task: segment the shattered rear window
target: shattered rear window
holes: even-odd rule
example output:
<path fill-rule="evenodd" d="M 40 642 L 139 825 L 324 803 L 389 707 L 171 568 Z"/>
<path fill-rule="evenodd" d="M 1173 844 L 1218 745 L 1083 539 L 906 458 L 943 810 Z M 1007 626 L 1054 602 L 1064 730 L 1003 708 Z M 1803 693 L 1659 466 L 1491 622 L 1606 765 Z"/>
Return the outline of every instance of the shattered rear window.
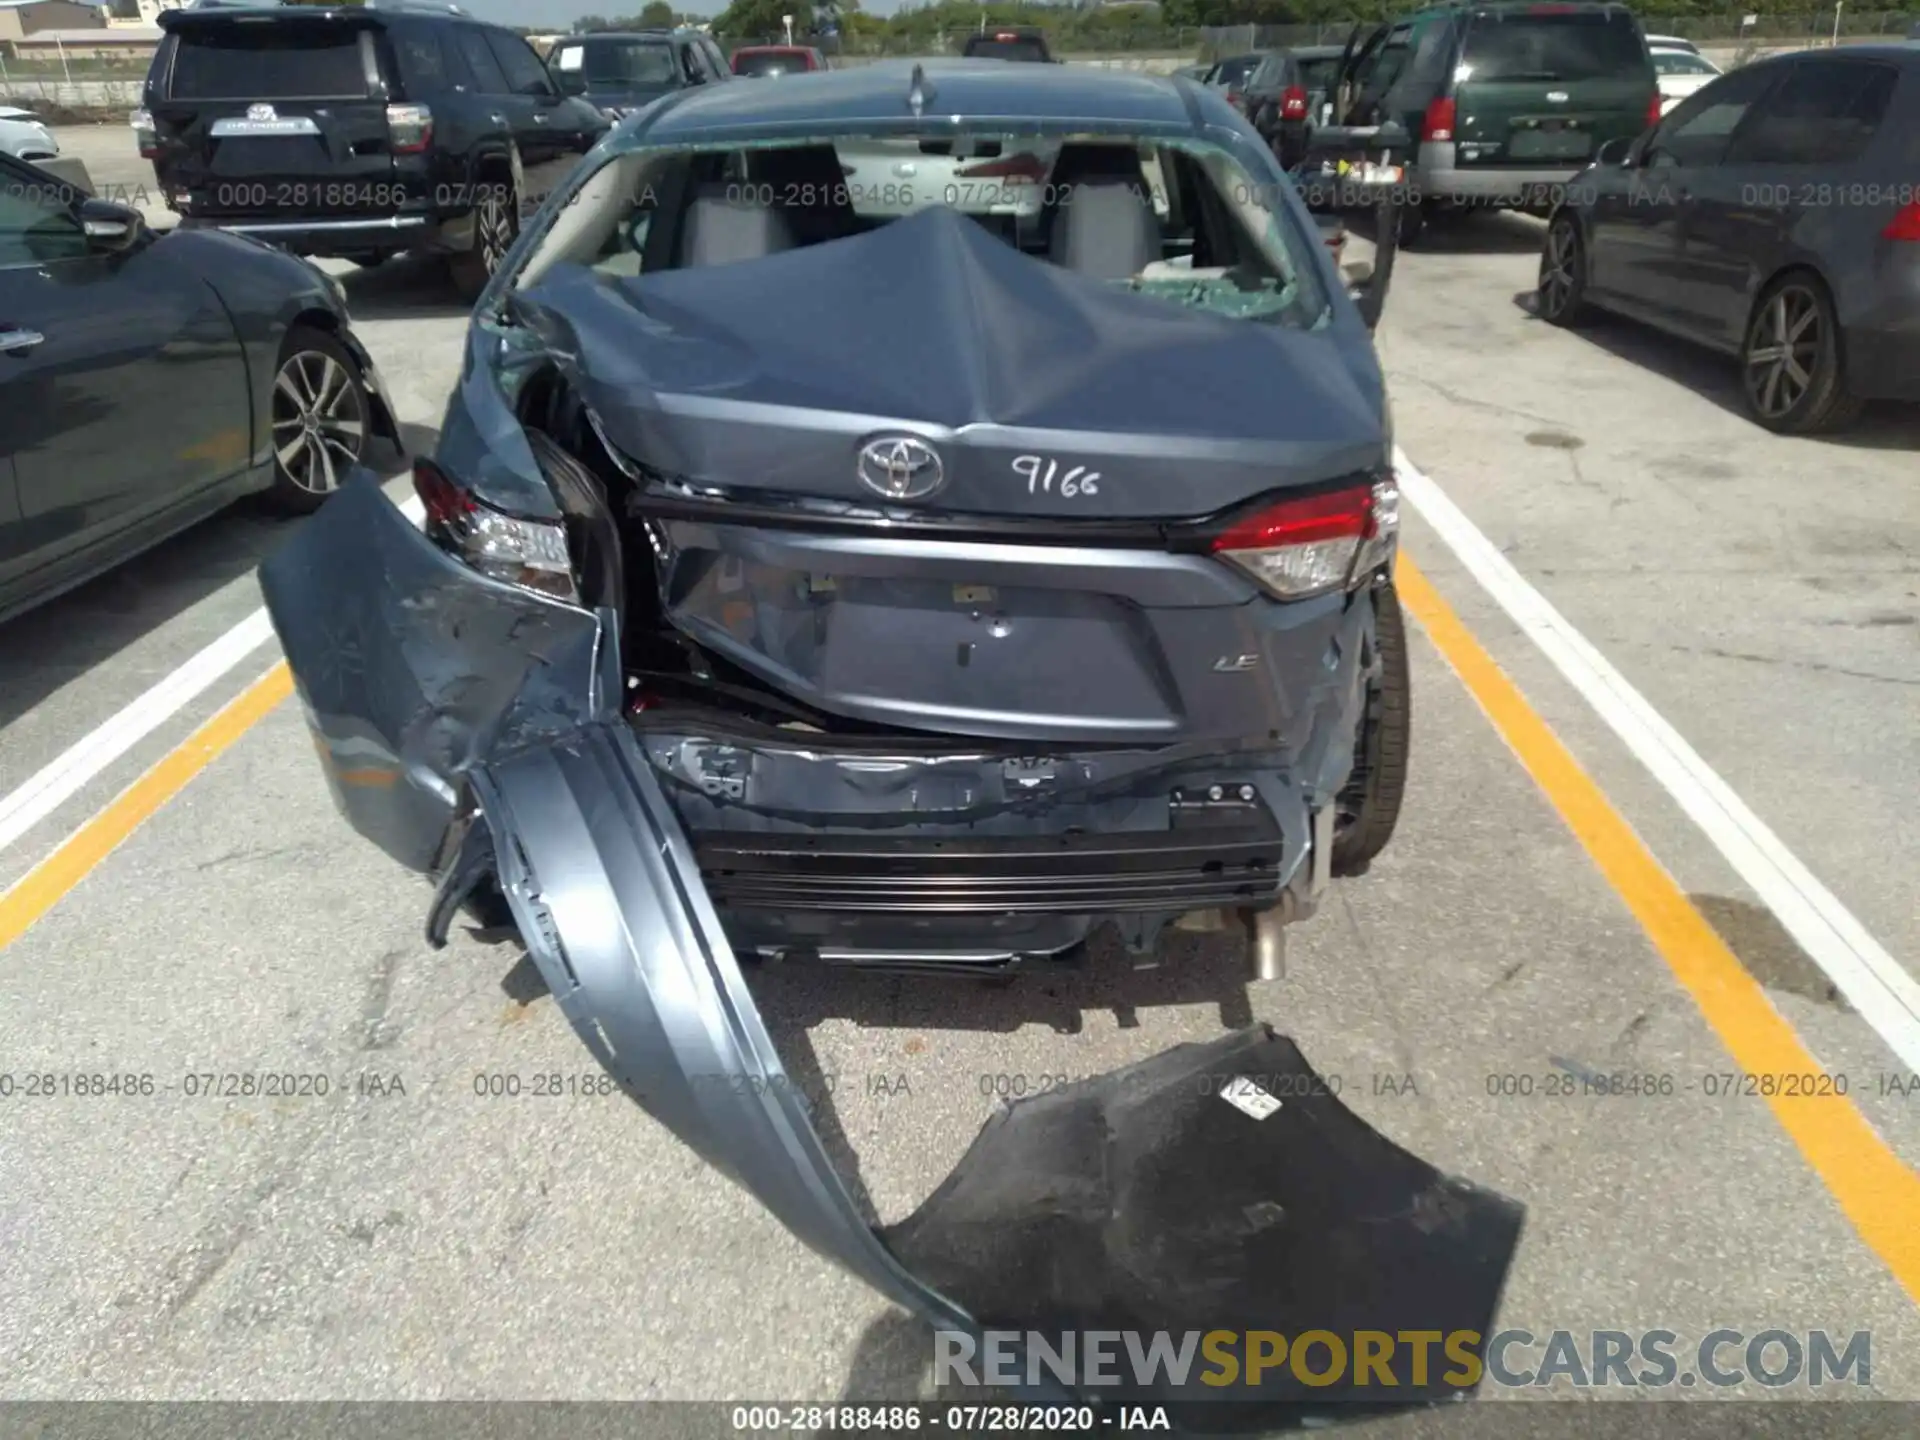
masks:
<path fill-rule="evenodd" d="M 589 175 L 555 212 L 516 284 L 532 285 L 556 265 L 580 265 L 617 278 L 711 263 L 745 264 L 786 251 L 855 236 L 933 208 L 947 208 L 975 220 L 1004 243 L 1037 262 L 1056 264 L 1144 296 L 1221 316 L 1307 328 L 1330 313 L 1317 234 L 1310 234 L 1279 193 L 1289 182 L 1264 170 L 1250 172 L 1229 150 L 1194 140 L 1159 141 L 1110 130 L 1048 135 L 941 128 L 938 137 L 894 128 L 803 140 L 657 152 L 638 145 Z M 711 234 L 716 224 L 734 233 L 721 254 L 702 256 L 685 236 Z M 1093 195 L 1088 186 L 1103 190 L 1097 211 L 1088 202 L 1075 220 L 1076 197 Z"/>

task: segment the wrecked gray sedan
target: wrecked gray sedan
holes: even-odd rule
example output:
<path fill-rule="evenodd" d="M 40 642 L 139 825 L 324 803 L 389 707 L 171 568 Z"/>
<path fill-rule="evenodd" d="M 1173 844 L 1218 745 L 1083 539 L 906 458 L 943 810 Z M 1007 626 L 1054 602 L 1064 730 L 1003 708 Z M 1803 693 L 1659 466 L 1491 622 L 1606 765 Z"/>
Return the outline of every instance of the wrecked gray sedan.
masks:
<path fill-rule="evenodd" d="M 427 930 L 441 944 L 461 907 L 510 919 L 580 1038 L 641 1106 L 767 1205 L 802 1240 L 945 1331 L 1486 1332 L 1518 1233 L 1520 1209 L 1403 1153 L 1341 1106 L 1290 1042 L 1259 1026 L 1003 1110 L 921 1211 L 889 1229 L 865 1216 L 832 1166 L 753 1004 L 752 963 L 765 958 L 974 975 L 1070 956 L 1100 926 L 1144 954 L 1170 922 L 1243 923 L 1258 973 L 1273 973 L 1282 922 L 1310 913 L 1333 872 L 1362 869 L 1392 832 L 1407 757 L 1407 669 L 1393 576 L 1397 519 L 1385 393 L 1366 324 L 1284 174 L 1225 102 L 1187 83 L 1084 69 L 961 63 L 835 71 L 801 85 L 686 92 L 626 121 L 533 220 L 479 305 L 436 455 L 416 465 L 424 531 L 366 481 L 348 488 L 264 569 L 265 590 L 339 806 L 356 829 L 435 883 Z M 1133 1376 L 1094 1399 L 1196 1401 L 1223 1428 L 1256 1428 L 1332 1393 L 1280 1368 L 1227 1387 Z M 896 187 L 853 185 L 844 156 L 893 152 Z M 1389 1401 L 1458 1396 L 1422 1367 Z M 1005 215 L 1009 187 L 1036 188 L 1039 224 Z M 1044 1367 L 1021 1378 L 1045 1395 L 1087 1388 Z M 969 156 L 916 191 L 919 156 Z"/>

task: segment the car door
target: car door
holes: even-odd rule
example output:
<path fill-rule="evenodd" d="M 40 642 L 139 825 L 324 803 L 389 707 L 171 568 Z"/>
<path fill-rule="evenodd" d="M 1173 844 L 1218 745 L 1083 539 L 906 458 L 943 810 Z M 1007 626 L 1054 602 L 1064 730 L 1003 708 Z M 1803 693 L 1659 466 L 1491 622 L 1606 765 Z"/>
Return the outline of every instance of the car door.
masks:
<path fill-rule="evenodd" d="M 1734 136 L 1722 163 L 1701 173 L 1683 217 L 1683 244 L 1712 338 L 1729 347 L 1741 342 L 1758 285 L 1783 264 L 1821 249 L 1820 234 L 1846 219 L 1848 170 L 1865 152 L 1886 113 L 1900 74 L 1896 66 L 1871 60 L 1807 56 L 1796 61 L 1789 74 L 1754 106 Z"/>
<path fill-rule="evenodd" d="M 88 237 L 73 192 L 25 167 L 0 159 L 0 461 L 11 462 L 19 518 L 0 548 L 0 580 L 33 584 L 33 575 L 171 512 L 247 466 L 252 446 L 251 404 L 244 359 L 232 324 L 208 283 L 173 258 L 167 238 L 146 237 L 125 251 L 110 251 Z"/>
<path fill-rule="evenodd" d="M 587 118 L 590 107 L 563 96 L 539 56 L 525 40 L 509 31 L 489 28 L 483 32 L 509 87 L 514 138 L 521 154 L 525 187 L 523 198 L 529 205 L 536 204 L 559 185 L 605 124 L 595 113 L 590 129 Z"/>
<path fill-rule="evenodd" d="M 1721 162 L 1739 125 L 1754 103 L 1777 82 L 1783 66 L 1757 65 L 1739 69 L 1700 91 L 1669 114 L 1643 143 L 1623 189 L 1595 209 L 1592 243 L 1594 284 L 1655 321 L 1696 335 L 1710 328 L 1706 306 L 1694 290 L 1685 252 L 1682 212 L 1691 205 L 1701 177 Z"/>
<path fill-rule="evenodd" d="M 477 122 L 490 126 L 514 144 L 517 157 L 520 131 L 533 123 L 527 115 L 531 102 L 513 94 L 507 75 L 487 41 L 486 33 L 480 26 L 462 23 L 452 27 L 454 47 L 464 65 L 469 91 L 476 99 Z M 523 205 L 526 199 L 524 192 L 519 196 Z"/>

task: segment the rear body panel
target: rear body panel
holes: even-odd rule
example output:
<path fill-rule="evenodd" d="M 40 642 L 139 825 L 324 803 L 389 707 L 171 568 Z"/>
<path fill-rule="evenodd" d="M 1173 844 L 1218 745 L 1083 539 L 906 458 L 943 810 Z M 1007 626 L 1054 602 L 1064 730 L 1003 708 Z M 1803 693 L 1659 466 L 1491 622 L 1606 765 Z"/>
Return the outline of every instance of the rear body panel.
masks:
<path fill-rule="evenodd" d="M 1615 5 L 1491 6 L 1468 11 L 1453 24 L 1443 83 L 1430 93 L 1407 94 L 1413 108 L 1443 97 L 1454 101 L 1452 135 L 1422 142 L 1416 161 L 1421 191 L 1435 196 L 1538 206 L 1557 204 L 1569 182 L 1609 140 L 1635 137 L 1645 130 L 1658 99 L 1657 79 L 1640 25 L 1625 8 Z M 1412 108 L 1402 118 L 1419 135 L 1425 115 Z"/>
<path fill-rule="evenodd" d="M 148 80 L 148 110 L 153 113 L 160 150 L 154 165 L 163 188 L 186 199 L 196 220 L 285 219 L 303 216 L 347 220 L 427 206 L 430 197 L 423 163 L 393 154 L 385 111 L 390 93 L 372 26 L 328 17 L 256 24 L 178 25 L 164 41 Z"/>
<path fill-rule="evenodd" d="M 992 775 L 1034 778 L 1038 767 L 970 757 L 843 755 L 826 766 L 793 764 L 796 743 L 633 728 L 619 714 L 622 679 L 607 617 L 546 603 L 462 571 L 407 524 L 364 471 L 263 568 L 263 588 L 336 795 L 355 826 L 410 863 L 431 850 L 439 877 L 428 938 L 444 944 L 455 910 L 479 882 L 495 878 L 545 985 L 585 1046 L 639 1106 L 765 1206 L 802 1242 L 931 1325 L 979 1345 L 983 1328 L 1178 1330 L 1228 1325 L 1293 1333 L 1315 1326 L 1489 1332 L 1523 1219 L 1516 1203 L 1441 1174 L 1365 1127 L 1288 1042 L 1259 1027 L 1187 1047 L 996 1115 L 948 1181 L 909 1219 L 886 1230 L 833 1163 L 814 1125 L 807 1071 L 788 1072 L 736 956 L 735 930 L 709 892 L 738 851 L 763 860 L 794 842 L 741 842 L 750 825 L 774 826 L 787 804 L 836 806 L 839 820 L 896 819 L 903 789 L 961 817 L 981 808 L 968 789 Z M 1281 1373 L 1254 1387 L 1181 1382 L 1082 1390 L 1041 1369 L 1022 1391 L 1034 1400 L 1148 1401 L 1193 1407 L 1184 1423 L 1261 1429 L 1379 1398 L 1366 1388 L 1305 1392 Z M 1264 1123 L 1220 1097 L 1249 1087 L 1288 1097 Z M 1422 1382 L 1389 1397 L 1400 1404 L 1461 1398 L 1461 1390 Z M 730 746 L 764 769 L 741 785 L 712 752 Z M 1213 830 L 1216 850 L 1251 844 L 1241 822 Z M 732 810 L 731 842 L 701 827 L 715 808 Z M 1124 793 L 1135 758 L 1103 758 Z M 1041 1251 L 1075 1256 L 1072 1266 L 1037 1264 Z M 1193 854 L 1202 825 L 1169 848 Z M 1004 789 L 989 808 L 1015 815 Z M 444 843 L 422 844 L 452 818 Z"/>

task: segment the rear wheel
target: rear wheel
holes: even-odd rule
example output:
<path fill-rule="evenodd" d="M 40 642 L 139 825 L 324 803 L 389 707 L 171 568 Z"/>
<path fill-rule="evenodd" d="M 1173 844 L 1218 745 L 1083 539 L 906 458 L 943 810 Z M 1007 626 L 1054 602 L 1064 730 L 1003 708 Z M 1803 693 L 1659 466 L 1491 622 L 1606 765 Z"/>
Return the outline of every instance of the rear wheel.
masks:
<path fill-rule="evenodd" d="M 451 257 L 450 267 L 453 280 L 462 298 L 470 302 L 477 299 L 500 266 L 518 233 L 519 199 L 511 183 L 489 179 L 479 186 L 480 195 L 474 211 L 474 234 L 472 248 Z"/>
<path fill-rule="evenodd" d="M 1398 821 L 1407 776 L 1410 741 L 1410 681 L 1402 612 L 1395 588 L 1389 584 L 1373 590 L 1378 673 L 1368 686 L 1362 723 L 1356 739 L 1353 769 L 1346 786 L 1336 798 L 1331 868 L 1335 875 L 1361 875 L 1389 842 Z"/>
<path fill-rule="evenodd" d="M 1750 413 L 1759 424 L 1775 433 L 1808 434 L 1835 429 L 1856 419 L 1864 404 L 1845 390 L 1840 328 L 1825 286 L 1810 274 L 1784 276 L 1763 292 L 1750 318 L 1742 351 L 1743 391 Z"/>
<path fill-rule="evenodd" d="M 1587 283 L 1587 262 L 1582 238 L 1577 223 L 1570 214 L 1562 213 L 1551 222 L 1543 246 L 1537 282 L 1538 315 L 1552 324 L 1568 327 L 1581 323 L 1589 313 L 1585 298 Z"/>
<path fill-rule="evenodd" d="M 1400 248 L 1410 248 L 1418 244 L 1426 234 L 1432 205 L 1431 201 L 1414 201 L 1402 205 L 1398 211 L 1397 243 Z"/>
<path fill-rule="evenodd" d="M 275 472 L 270 494 L 278 505 L 297 514 L 317 510 L 366 455 L 371 435 L 371 404 L 355 360 L 335 337 L 320 330 L 297 326 L 288 332 L 272 393 L 270 415 Z"/>

